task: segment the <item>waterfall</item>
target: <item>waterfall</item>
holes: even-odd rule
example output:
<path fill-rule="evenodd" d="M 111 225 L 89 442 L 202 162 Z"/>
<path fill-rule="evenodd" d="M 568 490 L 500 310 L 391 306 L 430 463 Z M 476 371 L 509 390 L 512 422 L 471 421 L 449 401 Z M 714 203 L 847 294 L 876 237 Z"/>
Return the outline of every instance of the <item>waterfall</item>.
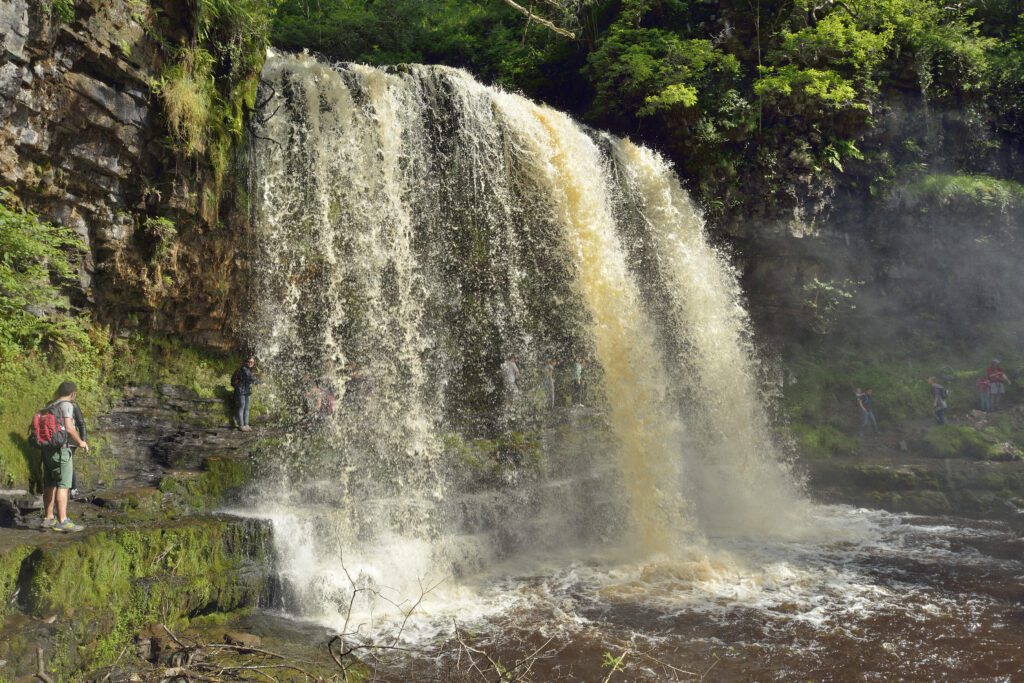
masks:
<path fill-rule="evenodd" d="M 769 436 L 748 324 L 734 270 L 706 238 L 703 222 L 664 158 L 627 141 L 586 129 L 564 114 L 476 82 L 459 69 L 413 65 L 384 71 L 359 65 L 327 65 L 310 57 L 269 56 L 252 143 L 253 278 L 254 310 L 247 334 L 272 382 L 276 409 L 301 417 L 274 465 L 256 512 L 272 519 L 288 608 L 306 615 L 344 620 L 357 585 L 357 608 L 381 613 L 435 579 L 471 575 L 514 553 L 569 553 L 613 546 L 632 556 L 668 555 L 705 533 L 760 533 L 785 524 L 785 511 L 798 507 L 799 495 Z M 586 407 L 566 405 L 577 361 L 585 371 Z M 544 365 L 556 360 L 556 408 L 549 409 Z M 501 367 L 513 357 L 521 373 L 516 387 L 507 384 Z M 458 601 L 460 588 L 449 584 L 444 599 Z"/>

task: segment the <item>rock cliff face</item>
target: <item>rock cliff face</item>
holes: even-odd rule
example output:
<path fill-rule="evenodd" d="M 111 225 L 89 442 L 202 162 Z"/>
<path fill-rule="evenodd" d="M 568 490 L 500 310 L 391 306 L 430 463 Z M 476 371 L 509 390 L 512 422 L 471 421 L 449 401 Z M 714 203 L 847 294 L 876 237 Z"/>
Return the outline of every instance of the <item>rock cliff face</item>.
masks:
<path fill-rule="evenodd" d="M 125 332 L 136 328 L 178 335 L 188 341 L 218 347 L 232 345 L 231 306 L 237 300 L 239 231 L 219 214 L 217 192 L 211 191 L 212 175 L 206 163 L 178 152 L 169 142 L 158 96 L 153 93 L 165 64 L 162 47 L 180 43 L 190 29 L 190 18 L 180 3 L 155 4 L 139 0 L 81 0 L 74 5 L 74 17 L 61 17 L 49 0 L 0 0 L 0 186 L 10 186 L 28 207 L 49 220 L 73 228 L 89 247 L 80 267 L 80 291 L 70 293 L 75 304 L 93 306 L 98 318 Z"/>

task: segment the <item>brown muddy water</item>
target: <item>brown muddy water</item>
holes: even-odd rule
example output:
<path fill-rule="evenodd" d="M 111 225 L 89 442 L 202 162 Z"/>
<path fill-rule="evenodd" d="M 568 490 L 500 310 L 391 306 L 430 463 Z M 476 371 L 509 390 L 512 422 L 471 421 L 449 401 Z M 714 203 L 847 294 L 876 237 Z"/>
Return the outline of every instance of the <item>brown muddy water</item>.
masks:
<path fill-rule="evenodd" d="M 564 562 L 523 557 L 481 576 L 467 577 L 427 595 L 406 623 L 398 643 L 404 650 L 385 650 L 373 661 L 380 681 L 501 680 L 564 681 L 893 681 L 1024 681 L 1024 522 L 985 521 L 900 515 L 838 506 L 817 507 L 819 526 L 815 533 L 788 540 L 706 538 L 672 557 L 635 561 L 606 557 Z M 363 643 L 390 643 L 397 630 L 395 615 L 375 619 L 365 614 L 351 620 Z M 296 630 L 316 628 L 311 620 L 295 620 Z"/>

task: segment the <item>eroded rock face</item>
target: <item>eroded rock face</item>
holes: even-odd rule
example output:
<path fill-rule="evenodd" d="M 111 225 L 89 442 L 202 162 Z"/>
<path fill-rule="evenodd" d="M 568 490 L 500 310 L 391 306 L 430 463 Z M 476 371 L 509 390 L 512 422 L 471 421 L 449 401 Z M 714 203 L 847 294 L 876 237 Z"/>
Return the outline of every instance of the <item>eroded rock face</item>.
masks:
<path fill-rule="evenodd" d="M 209 197 L 209 170 L 202 159 L 186 158 L 169 144 L 158 97 L 154 92 L 166 64 L 159 42 L 176 46 L 191 29 L 180 7 L 115 0 L 81 0 L 75 4 L 76 18 L 68 24 L 44 9 L 49 3 L 32 0 L 0 0 L 0 186 L 11 187 L 27 206 L 46 219 L 74 229 L 89 247 L 80 265 L 80 290 L 71 293 L 74 304 L 94 306 L 99 317 L 122 329 L 139 328 L 175 334 L 194 342 L 217 347 L 229 346 L 232 338 L 226 310 L 234 300 L 237 233 L 217 226 L 224 222 Z M 157 250 L 147 221 L 164 217 L 174 224 L 176 233 L 173 248 Z"/>

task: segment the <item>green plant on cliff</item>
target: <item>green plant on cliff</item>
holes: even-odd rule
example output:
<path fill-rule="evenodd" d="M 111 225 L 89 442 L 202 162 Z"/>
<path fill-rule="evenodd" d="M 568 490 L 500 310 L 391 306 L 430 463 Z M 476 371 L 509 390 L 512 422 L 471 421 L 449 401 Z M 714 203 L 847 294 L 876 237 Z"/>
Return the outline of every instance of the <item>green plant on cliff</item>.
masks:
<path fill-rule="evenodd" d="M 242 140 L 245 118 L 254 106 L 259 74 L 268 44 L 270 27 L 279 0 L 201 0 L 196 4 L 191 36 L 187 42 L 171 51 L 169 64 L 153 87 L 163 101 L 169 131 L 175 146 L 188 156 L 204 158 L 212 171 L 215 200 L 213 209 L 218 202 L 223 178 L 230 164 L 233 151 Z"/>
<path fill-rule="evenodd" d="M 207 145 L 208 126 L 216 92 L 212 78 L 213 58 L 209 52 L 200 48 L 190 48 L 182 50 L 177 62 L 166 69 L 156 87 L 163 100 L 170 131 L 186 154 L 191 155 L 205 152 Z"/>
<path fill-rule="evenodd" d="M 76 7 L 75 9 L 76 0 L 50 0 L 49 4 L 44 2 L 44 6 L 47 13 L 58 18 L 61 22 L 69 23 L 75 20 L 76 16 Z"/>
<path fill-rule="evenodd" d="M 916 177 L 896 191 L 897 196 L 911 206 L 933 204 L 940 206 L 961 205 L 972 210 L 978 206 L 992 208 L 1002 211 L 1019 210 L 1024 209 L 1024 184 L 1010 180 L 996 178 L 981 174 L 928 173 Z"/>
<path fill-rule="evenodd" d="M 0 189 L 0 364 L 25 350 L 82 341 L 83 331 L 78 319 L 68 315 L 69 305 L 67 298 L 61 291 L 61 287 L 74 281 L 77 276 L 70 257 L 84 250 L 81 240 L 73 231 L 41 221 L 34 213 L 19 209 L 15 198 L 9 191 Z"/>

